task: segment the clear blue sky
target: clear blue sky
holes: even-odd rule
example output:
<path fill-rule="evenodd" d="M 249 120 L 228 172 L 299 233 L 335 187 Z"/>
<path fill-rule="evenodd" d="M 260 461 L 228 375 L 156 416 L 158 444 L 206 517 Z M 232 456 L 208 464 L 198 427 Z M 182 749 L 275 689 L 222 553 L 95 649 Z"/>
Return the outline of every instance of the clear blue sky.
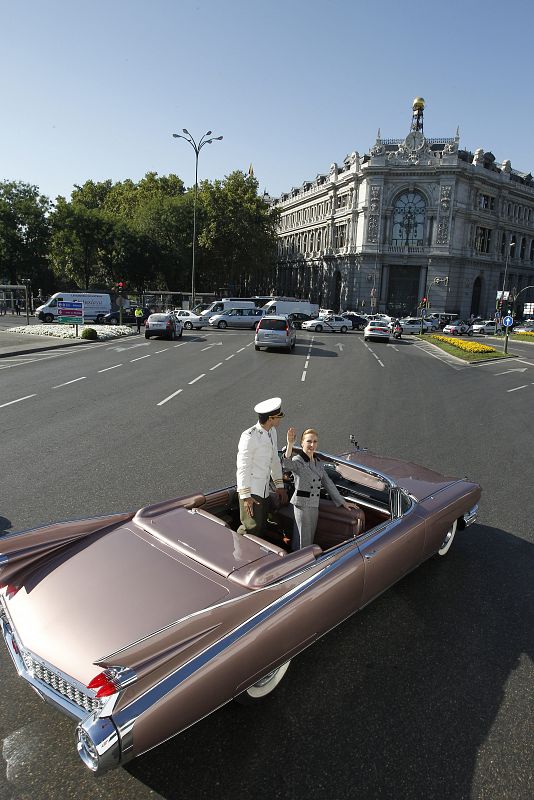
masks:
<path fill-rule="evenodd" d="M 138 180 L 148 171 L 179 174 L 189 187 L 194 181 L 194 152 L 186 143 L 170 136 L 185 127 L 198 139 L 208 128 L 225 139 L 202 149 L 198 178 L 220 178 L 251 163 L 261 186 L 274 196 L 322 173 L 353 150 L 364 152 L 373 144 L 379 126 L 384 137 L 403 137 L 409 129 L 413 96 L 426 98 L 425 135 L 453 137 L 459 124 L 462 148 L 492 150 L 498 162 L 510 157 L 513 168 L 534 173 L 532 143 L 534 123 L 532 42 L 534 7 L 529 0 L 510 0 L 506 3 L 448 0 L 442 3 L 391 0 L 195 0 L 0 0 L 0 80 L 1 84 L 0 178 L 32 183 L 52 199 L 89 179 Z"/>

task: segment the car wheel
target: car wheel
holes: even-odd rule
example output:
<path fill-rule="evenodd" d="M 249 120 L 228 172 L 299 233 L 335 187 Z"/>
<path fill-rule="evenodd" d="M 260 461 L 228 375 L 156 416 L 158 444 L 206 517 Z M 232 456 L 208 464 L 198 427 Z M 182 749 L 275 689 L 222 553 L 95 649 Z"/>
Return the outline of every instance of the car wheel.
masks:
<path fill-rule="evenodd" d="M 346 326 L 343 326 L 340 328 L 340 332 L 343 334 L 347 333 L 347 329 L 348 330 Z"/>
<path fill-rule="evenodd" d="M 322 332 L 323 328 L 322 325 L 316 325 L 315 327 L 315 331 L 318 332 Z"/>
<path fill-rule="evenodd" d="M 440 547 L 438 551 L 438 556 L 443 556 L 447 554 L 453 542 L 455 535 L 457 527 L 457 520 L 455 520 L 453 524 L 447 532 L 443 542 Z"/>
<path fill-rule="evenodd" d="M 96 324 L 102 324 L 104 319 L 104 315 L 102 314 L 100 314 L 96 316 L 95 321 Z"/>
<path fill-rule="evenodd" d="M 257 345 L 255 345 L 255 350 L 258 351 L 260 350 L 260 347 Z"/>
<path fill-rule="evenodd" d="M 148 339 L 150 338 L 150 336 L 146 331 L 145 333 L 145 338 Z"/>
<path fill-rule="evenodd" d="M 469 336 L 473 336 L 473 332 L 474 331 L 470 330 L 468 332 L 467 330 L 467 335 Z"/>
<path fill-rule="evenodd" d="M 178 338 L 182 338 L 183 332 L 183 326 L 180 330 L 180 333 L 178 334 Z"/>
<path fill-rule="evenodd" d="M 367 342 L 368 341 L 368 337 L 365 337 L 364 335 L 364 341 Z"/>
<path fill-rule="evenodd" d="M 186 321 L 184 325 L 185 329 L 190 330 L 193 328 L 193 324 L 189 321 Z"/>
<path fill-rule="evenodd" d="M 244 692 L 236 698 L 237 702 L 246 705 L 251 705 L 262 699 L 275 690 L 285 675 L 290 665 L 290 660 L 276 669 L 269 673 L 256 683 L 251 686 Z"/>
<path fill-rule="evenodd" d="M 175 339 L 175 331 L 176 330 L 172 329 L 171 330 L 169 333 L 169 339 L 170 341 L 174 341 Z"/>
<path fill-rule="evenodd" d="M 220 329 L 225 329 L 227 328 L 227 324 L 226 321 L 222 320 L 218 322 L 217 327 Z"/>
<path fill-rule="evenodd" d="M 109 323 L 113 325 L 118 325 L 119 323 L 118 319 L 113 317 L 111 319 L 110 317 Z"/>

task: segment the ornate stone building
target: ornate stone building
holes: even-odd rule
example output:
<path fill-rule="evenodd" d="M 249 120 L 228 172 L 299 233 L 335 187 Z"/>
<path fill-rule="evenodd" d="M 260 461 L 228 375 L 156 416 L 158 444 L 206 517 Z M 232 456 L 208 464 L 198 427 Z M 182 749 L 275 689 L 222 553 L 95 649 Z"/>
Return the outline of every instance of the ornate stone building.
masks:
<path fill-rule="evenodd" d="M 495 313 L 497 291 L 517 292 L 534 283 L 534 182 L 532 175 L 513 170 L 508 159 L 498 165 L 493 154 L 479 149 L 472 153 L 460 148 L 459 134 L 452 138 L 426 139 L 423 128 L 424 100 L 415 98 L 410 131 L 405 139 L 382 139 L 379 131 L 374 146 L 363 156 L 353 151 L 340 165 L 333 163 L 328 174 L 322 174 L 272 201 L 280 210 L 277 292 L 305 297 L 326 307 L 386 311 L 397 316 L 414 313 L 422 297 L 427 296 L 433 311 L 490 317 Z M 519 295 L 518 304 L 534 299 L 534 290 L 528 289 Z"/>

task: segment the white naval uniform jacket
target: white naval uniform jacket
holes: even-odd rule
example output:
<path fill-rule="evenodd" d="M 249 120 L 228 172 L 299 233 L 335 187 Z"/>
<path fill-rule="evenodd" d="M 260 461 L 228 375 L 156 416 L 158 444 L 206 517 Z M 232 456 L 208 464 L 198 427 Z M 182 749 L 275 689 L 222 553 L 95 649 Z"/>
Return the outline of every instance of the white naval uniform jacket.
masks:
<path fill-rule="evenodd" d="M 276 429 L 272 428 L 267 432 L 258 421 L 256 425 L 246 430 L 242 433 L 239 441 L 237 457 L 237 487 L 240 499 L 244 499 L 254 495 L 265 498 L 269 493 L 269 486 L 271 475 L 277 489 L 283 487 L 282 469 L 277 447 L 277 434 Z"/>

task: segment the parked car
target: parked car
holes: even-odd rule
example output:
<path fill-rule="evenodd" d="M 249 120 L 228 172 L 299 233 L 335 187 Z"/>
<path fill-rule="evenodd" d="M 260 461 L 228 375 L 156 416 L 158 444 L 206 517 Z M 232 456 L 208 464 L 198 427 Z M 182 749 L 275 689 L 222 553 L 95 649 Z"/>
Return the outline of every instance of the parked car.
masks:
<path fill-rule="evenodd" d="M 120 311 L 116 310 L 104 315 L 103 320 L 103 324 L 119 325 L 121 318 Z M 136 318 L 134 313 L 136 306 L 132 306 L 128 309 L 124 308 L 122 310 L 122 323 L 127 324 L 136 322 Z M 143 323 L 150 316 L 151 312 L 148 307 L 142 307 L 143 315 Z"/>
<path fill-rule="evenodd" d="M 473 322 L 472 326 L 473 328 L 473 333 L 491 335 L 501 331 L 501 324 L 494 321 L 496 320 L 487 320 L 479 322 Z"/>
<path fill-rule="evenodd" d="M 364 330 L 364 341 L 373 340 L 379 340 L 389 342 L 390 338 L 390 329 L 389 325 L 386 321 L 374 320 L 373 321 L 369 321 Z"/>
<path fill-rule="evenodd" d="M 198 330 L 202 329 L 202 327 L 206 325 L 206 320 L 198 315 L 189 310 L 183 309 L 175 309 L 174 314 L 182 321 L 184 329 L 189 330 L 194 328 Z"/>
<path fill-rule="evenodd" d="M 446 325 L 443 329 L 443 334 L 456 335 L 461 335 L 466 334 L 472 337 L 473 333 L 473 326 L 468 322 L 460 320 L 456 320 Z"/>
<path fill-rule="evenodd" d="M 344 312 L 340 315 L 348 320 L 351 324 L 353 330 L 358 330 L 363 331 L 366 326 L 368 322 L 367 318 L 352 312 Z"/>
<path fill-rule="evenodd" d="M 272 693 L 287 672 L 291 659 L 352 614 L 383 594 L 386 590 L 433 555 L 446 556 L 458 532 L 476 521 L 481 486 L 468 480 L 449 477 L 405 461 L 357 450 L 339 455 L 319 454 L 340 494 L 356 506 L 351 512 L 324 497 L 320 501 L 315 543 L 292 553 L 255 535 L 235 533 L 240 523 L 236 486 L 160 502 L 137 511 L 55 524 L 2 537 L 0 547 L 0 628 L 17 673 L 47 702 L 76 721 L 76 749 L 83 763 L 96 775 L 123 764 L 173 737 L 233 699 L 241 697 L 252 703 Z M 273 524 L 284 535 L 293 525 L 293 508 L 290 504 L 272 512 Z M 118 600 L 110 613 L 111 594 Z"/>
<path fill-rule="evenodd" d="M 401 328 L 402 326 L 402 333 L 407 334 L 421 334 L 421 318 L 411 318 L 404 318 L 400 320 Z M 423 332 L 429 332 L 436 329 L 431 321 L 423 319 Z M 394 320 L 390 325 L 390 330 L 393 330 Z"/>
<path fill-rule="evenodd" d="M 209 318 L 209 325 L 220 329 L 231 328 L 252 329 L 254 331 L 259 321 L 263 317 L 264 313 L 263 309 L 253 308 L 235 308 L 221 314 L 216 314 Z"/>
<path fill-rule="evenodd" d="M 528 322 L 518 324 L 518 326 L 511 329 L 511 333 L 534 333 L 534 322 L 530 322 L 526 321 Z"/>
<path fill-rule="evenodd" d="M 310 315 L 300 312 L 294 312 L 287 315 L 288 318 L 292 323 L 296 329 L 300 329 L 302 327 L 302 323 L 310 320 L 315 318 Z"/>
<path fill-rule="evenodd" d="M 302 323 L 302 330 L 312 330 L 318 332 L 335 332 L 346 333 L 349 326 L 349 322 L 343 316 L 325 314 L 323 317 L 321 314 L 318 318 L 309 320 Z"/>
<path fill-rule="evenodd" d="M 259 351 L 261 347 L 272 348 L 281 348 L 289 352 L 295 347 L 296 341 L 296 331 L 291 320 L 286 315 L 265 315 L 260 320 L 256 328 L 255 341 L 255 349 Z"/>
<path fill-rule="evenodd" d="M 154 313 L 149 316 L 145 323 L 145 338 L 151 338 L 152 336 L 165 337 L 171 340 L 182 337 L 183 331 L 183 322 L 170 311 L 165 313 Z"/>

